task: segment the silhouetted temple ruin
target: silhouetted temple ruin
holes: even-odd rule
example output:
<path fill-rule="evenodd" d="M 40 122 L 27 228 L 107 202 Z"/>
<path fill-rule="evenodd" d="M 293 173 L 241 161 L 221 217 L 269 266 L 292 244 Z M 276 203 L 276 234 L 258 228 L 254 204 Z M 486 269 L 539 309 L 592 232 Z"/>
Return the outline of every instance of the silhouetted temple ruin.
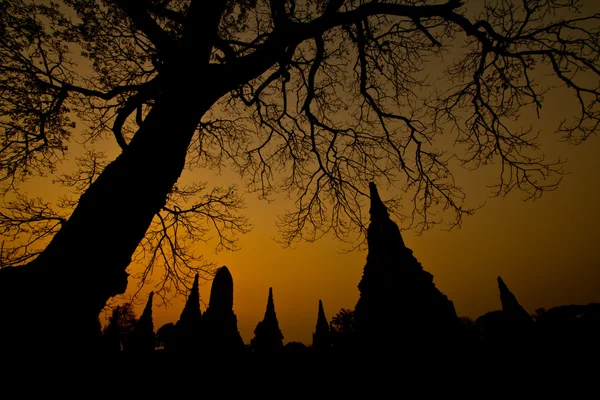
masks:
<path fill-rule="evenodd" d="M 314 351 L 323 352 L 329 350 L 331 347 L 331 337 L 328 320 L 326 318 L 322 302 L 322 300 L 319 300 L 319 304 L 318 315 L 316 324 L 315 331 L 313 335 L 312 347 Z"/>
<path fill-rule="evenodd" d="M 512 318 L 532 322 L 533 320 L 532 316 L 526 311 L 518 301 L 516 297 L 508 288 L 500 276 L 498 276 L 497 281 L 500 294 L 500 298 L 502 307 L 502 311 Z"/>
<path fill-rule="evenodd" d="M 370 184 L 370 224 L 367 231 L 368 251 L 367 260 L 359 287 L 360 297 L 356 305 L 354 317 L 357 344 L 365 351 L 383 349 L 411 350 L 417 345 L 424 345 L 423 349 L 430 349 L 434 346 L 455 343 L 460 334 L 461 324 L 451 301 L 435 287 L 432 274 L 424 270 L 409 248 L 405 246 L 398 226 L 390 218 L 386 207 L 381 200 L 374 182 Z"/>
<path fill-rule="evenodd" d="M 203 325 L 202 332 L 204 347 L 205 351 L 217 353 L 230 352 L 239 352 L 245 350 L 245 345 L 238 330 L 237 322 L 237 318 L 233 310 L 233 279 L 230 272 L 226 266 L 222 266 L 217 272 L 214 278 L 212 285 L 209 305 L 203 316 L 202 321 Z"/>
<path fill-rule="evenodd" d="M 138 320 L 133 330 L 132 335 L 127 344 L 126 349 L 128 351 L 136 353 L 148 353 L 154 351 L 155 347 L 155 337 L 152 313 L 152 308 L 153 292 L 150 292 L 146 305 L 142 314 Z"/>
<path fill-rule="evenodd" d="M 257 324 L 254 332 L 255 336 L 251 341 L 250 346 L 253 351 L 261 353 L 270 353 L 278 351 L 283 348 L 283 339 L 284 337 L 280 329 L 276 315 L 273 296 L 272 288 L 269 288 L 268 300 L 264 317 L 262 321 Z"/>
<path fill-rule="evenodd" d="M 586 305 L 566 305 L 554 307 L 547 310 L 543 309 L 536 310 L 536 329 L 538 336 L 538 342 L 542 348 L 548 349 L 567 348 L 579 354 L 600 354 L 600 303 L 591 303 Z"/>
<path fill-rule="evenodd" d="M 591 351 L 600 354 L 600 304 L 559 306 L 547 310 L 539 308 L 533 316 L 522 306 L 499 275 L 497 279 L 501 309 L 489 312 L 474 321 L 467 317 L 458 318 L 453 303 L 433 284 L 433 276 L 424 269 L 404 242 L 398 225 L 391 220 L 387 209 L 381 200 L 375 185 L 370 183 L 370 222 L 367 232 L 368 252 L 362 278 L 359 285 L 360 296 L 354 310 L 342 309 L 328 322 L 320 298 L 316 323 L 310 347 L 298 342 L 285 343 L 276 315 L 272 288 L 270 288 L 264 317 L 257 325 L 248 349 L 239 332 L 237 317 L 233 310 L 234 288 L 232 275 L 226 265 L 219 268 L 214 277 L 207 309 L 203 314 L 200 306 L 199 277 L 197 273 L 177 324 L 166 323 L 154 334 L 152 311 L 153 291 L 149 296 L 142 315 L 137 320 L 130 302 L 115 307 L 101 338 L 103 355 L 118 356 L 122 351 L 139 356 L 157 352 L 159 360 L 167 361 L 173 353 L 188 360 L 234 355 L 252 358 L 261 354 L 277 354 L 278 361 L 286 359 L 297 360 L 306 356 L 316 356 L 317 364 L 326 365 L 348 355 L 360 363 L 365 355 L 415 361 L 415 356 L 428 362 L 439 353 L 452 349 L 464 357 L 479 354 L 494 360 L 500 357 L 555 355 L 567 352 L 588 357 Z M 280 363 L 268 362 L 278 369 L 285 370 Z"/>
<path fill-rule="evenodd" d="M 489 312 L 480 317 L 476 320 L 476 324 L 479 328 L 481 332 L 481 338 L 487 346 L 496 347 L 503 347 L 528 346 L 529 342 L 534 339 L 535 332 L 534 319 L 522 306 L 518 301 L 516 297 L 509 289 L 500 276 L 497 279 L 502 310 Z"/>
<path fill-rule="evenodd" d="M 175 326 L 175 337 L 174 350 L 180 352 L 199 351 L 201 348 L 201 339 L 202 317 L 200 306 L 199 283 L 199 275 L 196 273 L 193 285 L 179 319 Z"/>

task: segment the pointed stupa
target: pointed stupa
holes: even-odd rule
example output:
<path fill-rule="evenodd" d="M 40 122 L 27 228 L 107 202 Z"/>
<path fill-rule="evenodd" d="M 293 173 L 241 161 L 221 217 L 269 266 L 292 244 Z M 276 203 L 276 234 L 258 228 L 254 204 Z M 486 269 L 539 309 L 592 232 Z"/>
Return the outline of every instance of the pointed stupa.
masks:
<path fill-rule="evenodd" d="M 266 310 L 263 320 L 257 324 L 255 331 L 254 330 L 255 335 L 250 344 L 252 349 L 257 352 L 272 352 L 283 348 L 283 335 L 279 327 L 274 304 L 272 288 L 270 286 Z"/>
<path fill-rule="evenodd" d="M 176 340 L 174 347 L 178 352 L 197 351 L 200 347 L 200 340 L 202 313 L 200 307 L 199 282 L 199 274 L 196 274 L 194 280 L 191 290 L 176 326 Z"/>
<path fill-rule="evenodd" d="M 264 319 L 266 320 L 277 321 L 273 297 L 273 294 L 272 287 L 269 287 L 269 292 L 266 310 Z"/>
<path fill-rule="evenodd" d="M 245 346 L 238 330 L 237 322 L 237 318 L 233 310 L 233 279 L 229 270 L 226 266 L 222 266 L 217 272 L 212 283 L 211 293 L 208 307 L 203 316 L 203 340 L 206 350 L 215 353 L 224 353 L 239 352 L 244 350 Z"/>
<path fill-rule="evenodd" d="M 502 306 L 502 311 L 507 314 L 508 317 L 533 321 L 533 317 L 521 306 L 516 297 L 508 288 L 507 286 L 499 275 L 497 278 L 500 295 L 500 298 Z"/>
<path fill-rule="evenodd" d="M 149 295 L 148 299 L 141 317 L 140 316 L 140 320 L 145 319 L 152 321 L 152 309 L 153 297 L 154 293 L 152 290 Z"/>
<path fill-rule="evenodd" d="M 381 199 L 375 184 L 370 182 L 370 222 L 367 232 L 368 254 L 363 276 L 359 284 L 360 296 L 354 312 L 357 343 L 365 350 L 408 350 L 416 348 L 418 344 L 429 346 L 449 342 L 456 337 L 461 326 L 452 302 L 436 288 L 431 274 L 425 270 L 414 256 L 412 250 L 406 247 L 397 224 L 391 220 L 387 209 Z"/>
<path fill-rule="evenodd" d="M 383 203 L 380 197 L 375 183 L 371 182 L 369 183 L 370 199 L 370 209 L 369 211 L 371 216 L 371 220 L 380 220 L 389 219 L 389 214 L 386 207 Z"/>
<path fill-rule="evenodd" d="M 184 323 L 188 321 L 197 321 L 201 319 L 200 299 L 199 290 L 199 274 L 196 274 L 194 280 L 190 294 L 189 294 L 185 305 L 180 316 L 179 322 L 183 321 Z"/>
<path fill-rule="evenodd" d="M 319 307 L 317 320 L 315 330 L 313 334 L 313 339 L 312 346 L 313 350 L 320 352 L 321 351 L 325 351 L 329 349 L 331 345 L 330 335 L 329 324 L 325 315 L 322 300 L 319 300 Z"/>
<path fill-rule="evenodd" d="M 155 338 L 152 314 L 152 304 L 154 292 L 150 292 L 147 302 L 142 314 L 136 324 L 133 331 L 126 350 L 138 353 L 148 353 L 155 350 Z"/>
<path fill-rule="evenodd" d="M 325 315 L 324 308 L 322 302 L 320 298 L 319 303 L 318 316 L 316 326 L 316 332 L 323 331 L 329 331 L 329 325 L 327 319 Z"/>
<path fill-rule="evenodd" d="M 370 197 L 370 224 L 367 231 L 368 246 L 369 252 L 369 257 L 377 259 L 388 257 L 390 253 L 394 253 L 400 251 L 405 251 L 406 247 L 398 227 L 390 218 L 387 208 L 382 201 L 375 184 L 372 182 L 369 183 Z"/>

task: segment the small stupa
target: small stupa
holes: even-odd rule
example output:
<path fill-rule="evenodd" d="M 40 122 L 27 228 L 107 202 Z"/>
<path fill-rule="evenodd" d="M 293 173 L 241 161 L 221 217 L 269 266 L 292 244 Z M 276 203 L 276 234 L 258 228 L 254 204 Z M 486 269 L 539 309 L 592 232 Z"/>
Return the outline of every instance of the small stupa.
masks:
<path fill-rule="evenodd" d="M 273 293 L 272 288 L 269 288 L 269 294 L 265 314 L 263 320 L 258 323 L 254 332 L 255 336 L 251 341 L 250 346 L 253 351 L 260 353 L 270 353 L 278 351 L 283 348 L 283 339 L 284 337 L 280 329 L 276 315 L 273 297 Z"/>
<path fill-rule="evenodd" d="M 329 324 L 325 315 L 322 300 L 319 300 L 319 304 L 318 315 L 315 330 L 313 334 L 313 338 L 312 347 L 314 351 L 319 352 L 323 352 L 329 350 L 331 347 L 331 337 L 330 333 Z"/>

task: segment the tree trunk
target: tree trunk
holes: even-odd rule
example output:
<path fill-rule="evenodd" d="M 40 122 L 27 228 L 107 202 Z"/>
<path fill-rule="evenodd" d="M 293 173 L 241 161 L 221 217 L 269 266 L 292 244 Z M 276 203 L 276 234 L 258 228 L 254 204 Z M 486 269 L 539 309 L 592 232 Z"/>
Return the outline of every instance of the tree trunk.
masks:
<path fill-rule="evenodd" d="M 206 91 L 199 95 L 197 86 L 178 79 L 177 85 L 166 87 L 126 150 L 110 164 L 82 196 L 71 217 L 36 260 L 25 266 L 0 269 L 0 340 L 2 344 L 12 343 L 11 348 L 36 351 L 51 348 L 92 348 L 100 333 L 98 315 L 110 297 L 124 292 L 127 285 L 126 269 L 136 248 L 142 239 L 154 216 L 166 202 L 167 195 L 178 179 L 184 167 L 187 150 L 199 120 L 218 98 Z M 194 102 L 187 101 L 194 95 Z"/>

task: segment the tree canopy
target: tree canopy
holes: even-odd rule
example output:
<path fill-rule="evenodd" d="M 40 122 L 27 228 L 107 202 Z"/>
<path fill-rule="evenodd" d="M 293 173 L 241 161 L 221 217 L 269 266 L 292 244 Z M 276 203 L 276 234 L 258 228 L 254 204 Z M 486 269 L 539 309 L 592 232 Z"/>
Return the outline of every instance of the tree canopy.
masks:
<path fill-rule="evenodd" d="M 599 122 L 599 48 L 600 18 L 577 0 L 492 0 L 480 1 L 396 0 L 65 0 L 61 2 L 2 0 L 0 4 L 0 181 L 7 200 L 0 215 L 0 231 L 3 237 L 2 266 L 24 265 L 44 253 L 45 239 L 74 236 L 92 208 L 82 206 L 85 197 L 123 221 L 118 199 L 130 196 L 114 176 L 127 176 L 145 205 L 127 222 L 143 233 L 131 232 L 120 259 L 127 260 L 135 247 L 147 264 L 142 280 L 158 266 L 165 271 L 158 290 L 180 289 L 206 264 L 193 250 L 193 243 L 216 230 L 220 248 L 234 248 L 236 235 L 249 231 L 250 223 L 238 210 L 244 205 L 237 188 L 213 186 L 200 180 L 192 185 L 175 184 L 184 167 L 199 171 L 234 170 L 247 190 L 268 199 L 279 192 L 291 196 L 296 208 L 281 216 L 282 241 L 288 244 L 300 239 L 314 240 L 329 232 L 347 241 L 365 232 L 364 207 L 368 181 L 391 184 L 402 192 L 409 226 L 424 230 L 441 221 L 439 211 L 452 226 L 474 210 L 464 204 L 465 195 L 453 176 L 454 166 L 477 168 L 494 162 L 501 166 L 495 194 L 503 195 L 517 189 L 534 198 L 559 184 L 561 161 L 547 160 L 538 145 L 538 130 L 516 123 L 524 110 L 540 112 L 544 96 L 559 86 L 569 91 L 578 107 L 577 115 L 566 115 L 557 130 L 570 142 L 581 143 L 597 130 Z M 72 172 L 53 176 L 81 198 L 64 198 L 56 204 L 20 193 L 20 185 L 33 177 L 53 175 L 77 141 L 89 147 Z M 98 146 L 115 143 L 120 150 L 119 159 L 111 163 Z M 106 228 L 99 228 L 98 247 L 107 245 Z"/>

